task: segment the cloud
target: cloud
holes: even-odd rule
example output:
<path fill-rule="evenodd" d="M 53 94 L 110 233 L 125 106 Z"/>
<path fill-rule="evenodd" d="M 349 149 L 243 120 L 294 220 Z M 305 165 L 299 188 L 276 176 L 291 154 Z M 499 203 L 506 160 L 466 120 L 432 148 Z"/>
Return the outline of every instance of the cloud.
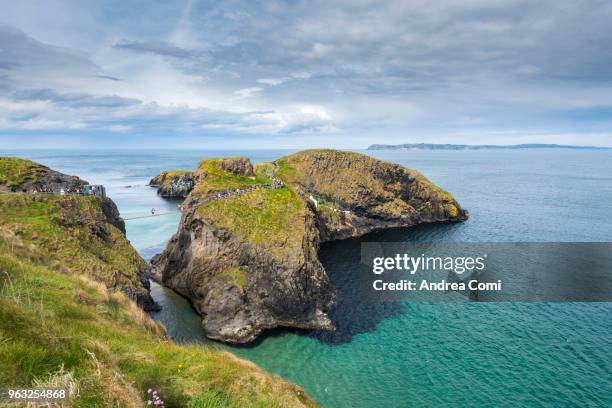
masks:
<path fill-rule="evenodd" d="M 61 47 L 43 43 L 26 35 L 22 30 L 14 27 L 0 25 L 0 65 L 1 69 L 10 73 L 13 81 L 22 82 L 48 82 L 61 78 L 65 79 L 75 75 L 79 77 L 84 74 L 88 76 L 96 75 L 100 68 L 84 52 L 65 47 Z"/>
<path fill-rule="evenodd" d="M 489 138 L 488 143 L 526 136 L 555 142 L 554 137 L 581 137 L 590 133 L 604 142 L 612 124 L 612 5 L 608 2 L 485 0 L 424 2 L 351 0 L 300 2 L 164 2 L 144 8 L 113 0 L 94 8 L 81 3 L 61 1 L 15 7 L 0 17 L 0 22 L 17 27 L 0 26 L 0 113 L 4 113 L 1 129 L 74 126 L 84 129 L 121 129 L 126 132 L 153 132 L 156 127 L 178 133 L 209 135 L 222 133 L 231 137 L 252 137 L 253 143 L 318 134 L 321 140 L 340 145 L 375 137 L 380 141 L 414 137 L 427 141 L 443 140 L 469 143 L 471 137 Z M 41 24 L 46 15 L 59 16 L 61 24 Z M 77 25 L 83 35 L 74 35 Z"/>
<path fill-rule="evenodd" d="M 168 42 L 162 41 L 147 41 L 149 42 L 131 41 L 123 40 L 114 45 L 114 47 L 138 52 L 142 52 L 177 58 L 190 58 L 191 54 L 188 50 L 178 47 Z"/>
<path fill-rule="evenodd" d="M 257 82 L 266 85 L 274 86 L 279 85 L 290 80 L 292 78 L 286 77 L 282 77 L 278 78 L 263 78 L 257 79 Z"/>
<path fill-rule="evenodd" d="M 94 75 L 94 77 L 98 78 L 105 79 L 113 81 L 121 81 L 121 79 L 119 78 L 107 75 Z"/>
<path fill-rule="evenodd" d="M 50 89 L 35 89 L 33 90 L 26 90 L 15 92 L 12 99 L 15 101 L 42 101 L 49 102 L 66 107 L 75 108 L 125 108 L 143 103 L 135 98 L 125 98 L 114 95 L 95 95 L 80 93 L 59 93 Z"/>
<path fill-rule="evenodd" d="M 237 90 L 232 93 L 241 99 L 246 98 L 252 97 L 258 94 L 262 91 L 263 91 L 263 88 L 259 87 L 249 87 L 251 88 L 246 88 Z"/>

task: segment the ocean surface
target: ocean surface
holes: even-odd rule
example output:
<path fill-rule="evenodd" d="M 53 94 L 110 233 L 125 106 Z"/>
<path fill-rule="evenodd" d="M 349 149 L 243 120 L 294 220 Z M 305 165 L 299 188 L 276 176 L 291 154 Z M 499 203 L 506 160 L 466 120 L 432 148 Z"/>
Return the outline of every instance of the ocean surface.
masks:
<path fill-rule="evenodd" d="M 307 331 L 275 331 L 249 347 L 232 347 L 204 340 L 199 319 L 185 300 L 168 289 L 153 284 L 153 295 L 165 308 L 153 316 L 165 323 L 171 335 L 179 341 L 201 342 L 230 351 L 301 386 L 324 407 L 612 407 L 612 303 L 396 303 L 362 304 L 356 295 L 361 241 L 492 242 L 612 242 L 612 151 L 540 150 L 508 151 L 372 151 L 367 154 L 420 170 L 431 180 L 452 193 L 470 213 L 470 220 L 461 224 L 428 226 L 380 232 L 362 238 L 326 244 L 321 249 L 320 257 L 338 291 L 338 303 L 332 316 L 338 328 L 335 332 Z M 146 259 L 161 251 L 177 227 L 180 217 L 176 202 L 160 199 L 146 182 L 163 169 L 193 169 L 201 158 L 242 154 L 256 162 L 273 160 L 288 151 L 28 151 L 0 151 L 0 155 L 15 155 L 35 160 L 65 173 L 78 175 L 92 183 L 106 185 L 108 195 L 116 202 L 126 222 L 128 239 Z M 153 207 L 160 216 L 149 218 L 136 218 L 148 215 Z"/>

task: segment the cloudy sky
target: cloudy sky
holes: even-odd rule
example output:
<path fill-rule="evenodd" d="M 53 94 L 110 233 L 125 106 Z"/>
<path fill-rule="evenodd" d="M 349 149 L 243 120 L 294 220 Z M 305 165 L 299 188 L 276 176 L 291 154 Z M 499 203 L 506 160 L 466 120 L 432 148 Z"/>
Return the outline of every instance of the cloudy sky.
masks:
<path fill-rule="evenodd" d="M 225 2 L 189 0 L 173 1 L 0 1 L 0 148 L 51 147 L 103 147 L 294 148 L 319 146 L 361 148 L 373 143 L 435 142 L 446 143 L 562 143 L 612 146 L 612 1 L 497 1 L 493 0 L 385 1 L 231 1 Z"/>

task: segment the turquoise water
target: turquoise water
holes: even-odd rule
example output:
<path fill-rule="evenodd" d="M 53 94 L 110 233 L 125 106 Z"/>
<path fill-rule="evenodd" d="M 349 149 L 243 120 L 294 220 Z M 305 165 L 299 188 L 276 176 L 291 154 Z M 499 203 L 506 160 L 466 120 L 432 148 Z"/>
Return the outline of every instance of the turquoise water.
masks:
<path fill-rule="evenodd" d="M 355 294 L 361 241 L 470 241 L 495 242 L 560 241 L 612 241 L 612 152 L 592 151 L 530 150 L 525 151 L 441 151 L 369 152 L 376 156 L 421 170 L 424 174 L 457 197 L 461 204 L 470 210 L 471 218 L 464 224 L 427 226 L 413 229 L 381 232 L 363 238 L 327 244 L 321 250 L 321 258 L 338 290 L 338 303 L 333 316 L 338 328 L 337 332 L 274 332 L 251 347 L 229 347 L 204 340 L 198 319 L 185 300 L 164 288 L 154 285 L 153 294 L 166 309 L 156 315 L 179 341 L 199 341 L 224 348 L 298 384 L 326 407 L 567 407 L 612 407 L 612 303 L 447 303 L 425 304 L 398 303 L 360 304 Z M 125 218 L 147 214 L 152 207 L 169 215 L 127 222 L 127 234 L 133 245 L 147 258 L 160 251 L 178 224 L 177 204 L 160 199 L 145 183 L 159 170 L 171 168 L 193 168 L 201 157 L 243 153 L 256 161 L 271 160 L 286 152 L 264 151 L 236 152 L 65 152 L 29 151 L 12 153 L 37 160 L 67 173 L 77 174 L 91 182 L 104 184 Z"/>

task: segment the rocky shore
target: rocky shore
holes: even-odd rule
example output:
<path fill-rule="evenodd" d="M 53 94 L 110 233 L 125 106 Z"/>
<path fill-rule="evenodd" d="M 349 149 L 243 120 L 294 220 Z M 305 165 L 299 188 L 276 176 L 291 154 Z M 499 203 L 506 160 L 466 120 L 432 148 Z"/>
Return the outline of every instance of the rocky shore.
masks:
<path fill-rule="evenodd" d="M 317 255 L 321 242 L 359 236 L 377 229 L 396 227 L 408 227 L 424 223 L 465 221 L 467 214 L 451 195 L 433 184 L 418 172 L 360 154 L 330 150 L 308 150 L 253 167 L 247 158 L 206 159 L 202 161 L 194 173 L 195 184 L 186 199 L 190 205 L 183 215 L 178 231 L 172 238 L 163 252 L 152 259 L 152 275 L 154 279 L 187 297 L 201 316 L 206 335 L 213 339 L 234 343 L 244 343 L 254 340 L 263 330 L 278 327 L 333 329 L 328 313 L 335 292 Z M 243 190 L 247 193 L 211 201 L 210 197 L 232 190 Z M 282 181 L 282 187 L 273 189 L 257 188 L 271 183 L 273 178 Z"/>

